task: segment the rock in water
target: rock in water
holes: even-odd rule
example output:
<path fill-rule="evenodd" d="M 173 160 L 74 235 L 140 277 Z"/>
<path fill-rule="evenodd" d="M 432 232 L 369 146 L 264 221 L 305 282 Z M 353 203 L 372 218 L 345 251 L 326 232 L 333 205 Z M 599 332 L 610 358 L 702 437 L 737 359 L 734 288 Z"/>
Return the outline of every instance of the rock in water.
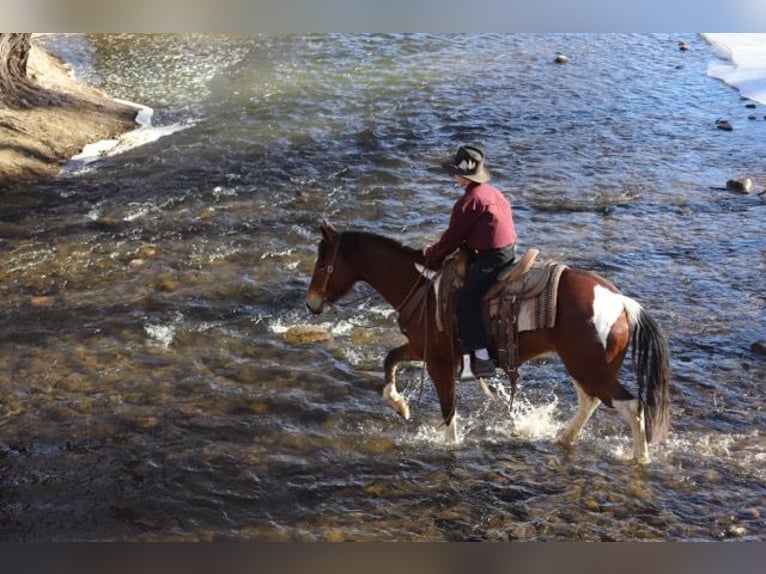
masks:
<path fill-rule="evenodd" d="M 319 341 L 323 341 L 332 339 L 332 335 L 326 330 L 320 327 L 309 325 L 298 325 L 289 328 L 283 335 L 284 339 L 288 342 L 298 344 L 311 343 Z"/>
<path fill-rule="evenodd" d="M 731 179 L 726 181 L 726 189 L 730 191 L 741 193 L 749 194 L 752 190 L 753 184 L 751 178 L 747 177 L 737 180 Z"/>
<path fill-rule="evenodd" d="M 720 120 L 716 120 L 716 127 L 719 129 L 726 131 L 733 131 L 733 127 L 729 121 L 718 119 Z"/>

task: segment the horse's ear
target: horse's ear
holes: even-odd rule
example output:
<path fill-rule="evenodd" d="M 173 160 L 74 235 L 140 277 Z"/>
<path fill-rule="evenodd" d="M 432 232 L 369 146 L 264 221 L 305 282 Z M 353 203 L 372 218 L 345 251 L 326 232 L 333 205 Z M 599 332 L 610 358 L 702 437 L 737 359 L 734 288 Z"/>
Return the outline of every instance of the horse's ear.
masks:
<path fill-rule="evenodd" d="M 324 238 L 329 241 L 333 236 L 337 235 L 337 231 L 335 227 L 332 223 L 325 221 L 324 220 L 321 227 L 321 231 Z"/>

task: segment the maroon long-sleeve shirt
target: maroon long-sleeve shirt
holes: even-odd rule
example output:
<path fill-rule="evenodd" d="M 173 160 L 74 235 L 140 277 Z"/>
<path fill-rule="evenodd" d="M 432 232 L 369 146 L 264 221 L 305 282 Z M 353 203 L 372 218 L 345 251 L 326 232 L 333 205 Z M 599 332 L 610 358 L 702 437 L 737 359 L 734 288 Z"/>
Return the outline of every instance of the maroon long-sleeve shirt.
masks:
<path fill-rule="evenodd" d="M 428 267 L 436 268 L 440 266 L 444 258 L 464 243 L 470 248 L 480 251 L 503 248 L 515 243 L 517 237 L 510 203 L 500 191 L 486 183 L 473 183 L 468 186 L 463 194 L 453 206 L 449 226 L 438 241 L 424 250 Z"/>

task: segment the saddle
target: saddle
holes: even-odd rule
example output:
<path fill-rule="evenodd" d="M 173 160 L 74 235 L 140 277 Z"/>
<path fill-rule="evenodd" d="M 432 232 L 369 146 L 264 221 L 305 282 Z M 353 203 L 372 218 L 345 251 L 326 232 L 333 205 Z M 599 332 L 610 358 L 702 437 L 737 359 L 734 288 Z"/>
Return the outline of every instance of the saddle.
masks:
<path fill-rule="evenodd" d="M 561 274 L 566 266 L 554 261 L 546 262 L 537 261 L 539 250 L 531 248 L 515 263 L 502 271 L 484 296 L 482 302 L 482 314 L 484 325 L 491 347 L 495 349 L 496 365 L 505 370 L 512 384 L 512 395 L 515 390 L 519 363 L 518 334 L 522 331 L 549 328 L 555 326 L 558 284 Z M 454 294 L 465 278 L 469 263 L 468 253 L 459 249 L 444 262 L 438 284 L 438 303 L 437 324 L 441 330 L 447 329 L 455 333 L 457 328 L 454 310 Z"/>

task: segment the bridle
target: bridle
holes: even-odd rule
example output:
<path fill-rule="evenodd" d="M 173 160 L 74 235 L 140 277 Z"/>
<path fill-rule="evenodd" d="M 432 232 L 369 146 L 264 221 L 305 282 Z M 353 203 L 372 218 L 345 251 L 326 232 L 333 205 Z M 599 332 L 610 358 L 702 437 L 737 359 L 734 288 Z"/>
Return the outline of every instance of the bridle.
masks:
<path fill-rule="evenodd" d="M 341 241 L 340 235 L 335 243 L 332 257 L 329 265 L 326 266 L 324 279 L 321 291 L 322 298 L 326 301 L 326 290 L 331 276 L 334 270 L 335 262 L 337 258 Z"/>

